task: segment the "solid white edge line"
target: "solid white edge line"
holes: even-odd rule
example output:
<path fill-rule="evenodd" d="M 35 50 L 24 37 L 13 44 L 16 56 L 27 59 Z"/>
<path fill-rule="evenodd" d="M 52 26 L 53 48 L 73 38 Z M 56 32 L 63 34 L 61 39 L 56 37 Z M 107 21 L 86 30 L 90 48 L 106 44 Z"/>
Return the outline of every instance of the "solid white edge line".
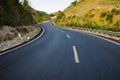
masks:
<path fill-rule="evenodd" d="M 120 43 L 114 41 L 106 38 L 102 37 L 89 33 L 88 33 L 81 31 L 76 31 L 74 32 L 78 32 L 89 35 L 99 38 L 112 43 L 117 45 L 120 46 Z M 69 29 L 64 29 L 67 30 Z M 69 30 L 72 31 L 74 30 Z"/>
<path fill-rule="evenodd" d="M 114 41 L 110 40 L 109 39 L 98 36 L 92 35 L 94 36 L 102 39 L 110 42 L 120 46 L 120 44 Z"/>
<path fill-rule="evenodd" d="M 70 39 L 70 37 L 67 33 L 66 36 L 66 37 Z"/>
<path fill-rule="evenodd" d="M 78 54 L 75 46 L 73 46 L 74 57 L 75 59 L 75 63 L 80 63 L 78 56 Z"/>
<path fill-rule="evenodd" d="M 0 56 L 12 51 L 20 48 L 28 44 L 29 44 L 34 41 L 41 37 L 44 33 L 45 31 L 45 30 L 41 25 L 41 27 L 43 30 L 41 34 L 36 38 L 26 43 L 24 43 L 24 44 L 14 48 L 9 50 L 2 53 L 0 53 Z"/>
<path fill-rule="evenodd" d="M 99 38 L 112 43 L 120 46 L 120 43 L 118 43 L 109 39 L 99 36 L 91 34 L 86 33 L 87 35 L 91 35 L 91 36 Z"/>

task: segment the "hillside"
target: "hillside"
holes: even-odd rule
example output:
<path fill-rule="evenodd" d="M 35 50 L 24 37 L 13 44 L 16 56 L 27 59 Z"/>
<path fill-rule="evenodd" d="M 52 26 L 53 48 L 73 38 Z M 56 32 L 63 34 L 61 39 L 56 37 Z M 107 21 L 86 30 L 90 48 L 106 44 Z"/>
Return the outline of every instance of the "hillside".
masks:
<path fill-rule="evenodd" d="M 28 25 L 32 25 L 34 21 L 32 16 L 30 12 L 26 10 L 24 6 L 22 6 L 19 2 L 19 0 L 0 0 L 0 26 L 6 25 L 13 26 L 17 26 Z"/>
<path fill-rule="evenodd" d="M 96 29 L 102 29 L 116 31 L 120 31 L 120 0 L 82 0 L 80 1 L 76 1 L 72 2 L 70 6 L 65 9 L 62 13 L 64 14 L 64 17 L 60 18 L 57 18 L 56 20 L 56 24 L 60 25 L 75 26 L 80 27 L 84 27 Z"/>
<path fill-rule="evenodd" d="M 43 21 L 51 19 L 50 18 L 49 14 L 45 13 L 47 12 L 39 11 L 34 9 L 30 6 L 25 4 L 25 6 L 24 6 L 26 10 L 30 12 L 32 16 L 36 23 L 42 22 Z M 25 1 L 26 1 L 27 0 L 25 0 Z M 24 4 L 23 3 L 23 5 L 24 5 Z"/>
<path fill-rule="evenodd" d="M 67 16 L 72 15 L 80 16 L 83 15 L 89 11 L 89 10 L 94 9 L 99 9 L 110 10 L 114 8 L 120 8 L 120 0 L 81 0 L 80 2 L 76 2 L 76 5 L 75 3 L 74 5 L 75 2 L 71 3 L 71 4 L 68 8 L 67 7 L 64 11 Z"/>
<path fill-rule="evenodd" d="M 28 0 L 24 0 L 24 2 L 22 3 L 19 2 L 19 0 L 0 0 L 0 52 L 11 48 L 23 43 L 32 39 L 42 31 L 41 28 L 35 25 L 36 23 L 41 22 L 45 20 L 49 19 L 49 18 L 48 14 L 44 12 L 38 11 L 30 7 L 28 3 Z"/>
<path fill-rule="evenodd" d="M 38 23 L 45 21 L 50 19 L 49 13 L 48 15 L 47 13 L 42 11 L 38 11 L 33 9 L 32 13 L 34 20 Z"/>
<path fill-rule="evenodd" d="M 27 1 L 28 0 L 24 0 L 24 1 L 23 5 L 19 3 L 19 0 L 0 0 L 0 26 L 6 25 L 11 26 L 19 26 L 28 25 L 32 25 L 36 23 L 34 22 L 42 22 L 44 20 L 49 19 L 49 17 L 47 13 L 38 11 L 33 9 L 33 8 L 30 7 Z"/>

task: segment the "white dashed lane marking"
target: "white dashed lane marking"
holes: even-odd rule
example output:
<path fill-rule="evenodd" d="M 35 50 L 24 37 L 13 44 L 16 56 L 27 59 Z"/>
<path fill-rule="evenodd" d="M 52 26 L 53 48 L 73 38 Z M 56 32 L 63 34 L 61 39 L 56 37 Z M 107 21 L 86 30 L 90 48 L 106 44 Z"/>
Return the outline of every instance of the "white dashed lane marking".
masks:
<path fill-rule="evenodd" d="M 73 46 L 74 57 L 75 59 L 75 63 L 80 63 L 80 61 L 78 55 L 77 50 L 75 46 Z"/>
<path fill-rule="evenodd" d="M 71 37 L 67 34 L 66 33 L 66 37 L 70 39 Z"/>

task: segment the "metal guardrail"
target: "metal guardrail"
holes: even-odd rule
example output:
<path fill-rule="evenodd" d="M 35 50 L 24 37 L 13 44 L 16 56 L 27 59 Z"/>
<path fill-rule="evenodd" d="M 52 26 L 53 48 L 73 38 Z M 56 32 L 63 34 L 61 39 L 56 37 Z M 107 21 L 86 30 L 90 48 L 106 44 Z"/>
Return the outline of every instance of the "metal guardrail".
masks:
<path fill-rule="evenodd" d="M 120 42 L 120 32 L 116 32 L 103 30 L 99 30 L 87 28 L 83 28 L 75 27 L 70 28 L 73 30 L 75 30 L 79 31 L 77 30 L 87 32 L 98 35 L 110 38 L 117 40 L 119 40 Z M 68 26 L 68 28 L 69 28 L 69 27 Z"/>

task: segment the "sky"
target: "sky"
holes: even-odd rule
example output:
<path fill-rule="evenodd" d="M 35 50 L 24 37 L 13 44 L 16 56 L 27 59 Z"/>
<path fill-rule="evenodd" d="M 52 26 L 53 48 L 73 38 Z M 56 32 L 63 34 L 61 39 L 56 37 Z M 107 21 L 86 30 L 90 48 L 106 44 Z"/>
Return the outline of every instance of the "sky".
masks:
<path fill-rule="evenodd" d="M 61 10 L 62 11 L 72 3 L 70 2 L 76 1 L 74 0 L 28 0 L 30 5 L 32 5 L 30 6 L 37 10 L 42 11 L 49 13 L 55 12 Z"/>

